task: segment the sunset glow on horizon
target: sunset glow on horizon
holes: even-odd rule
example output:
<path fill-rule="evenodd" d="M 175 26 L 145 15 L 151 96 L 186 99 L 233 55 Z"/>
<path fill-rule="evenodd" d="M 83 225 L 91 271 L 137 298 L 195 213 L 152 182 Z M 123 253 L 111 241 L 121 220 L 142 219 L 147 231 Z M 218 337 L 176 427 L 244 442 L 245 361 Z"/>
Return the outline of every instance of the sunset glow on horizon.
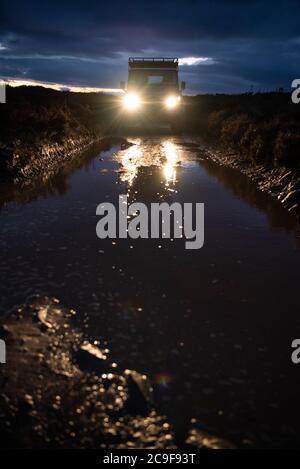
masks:
<path fill-rule="evenodd" d="M 52 89 L 59 91 L 65 91 L 85 93 L 123 93 L 123 90 L 118 88 L 89 87 L 69 85 L 56 83 L 47 82 L 39 81 L 28 79 L 7 79 L 4 80 L 6 84 L 12 87 L 27 86 L 40 86 L 45 88 Z"/>

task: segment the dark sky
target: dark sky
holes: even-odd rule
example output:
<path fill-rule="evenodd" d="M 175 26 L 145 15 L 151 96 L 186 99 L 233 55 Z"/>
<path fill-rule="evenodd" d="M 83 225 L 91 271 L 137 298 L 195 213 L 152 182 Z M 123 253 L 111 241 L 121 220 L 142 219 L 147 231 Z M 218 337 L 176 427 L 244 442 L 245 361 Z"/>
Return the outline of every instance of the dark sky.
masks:
<path fill-rule="evenodd" d="M 195 65 L 181 66 L 181 78 L 187 81 L 187 92 L 233 92 L 248 91 L 252 84 L 255 90 L 273 89 L 281 86 L 289 90 L 292 79 L 300 77 L 300 0 L 259 1 L 209 0 L 195 1 L 141 1 L 114 0 L 105 2 L 87 0 L 83 1 L 55 0 L 38 1 L 30 0 L 17 1 L 1 0 L 0 13 L 0 76 L 55 82 L 80 86 L 119 87 L 119 81 L 126 78 L 126 62 L 129 55 L 194 57 L 207 59 Z"/>

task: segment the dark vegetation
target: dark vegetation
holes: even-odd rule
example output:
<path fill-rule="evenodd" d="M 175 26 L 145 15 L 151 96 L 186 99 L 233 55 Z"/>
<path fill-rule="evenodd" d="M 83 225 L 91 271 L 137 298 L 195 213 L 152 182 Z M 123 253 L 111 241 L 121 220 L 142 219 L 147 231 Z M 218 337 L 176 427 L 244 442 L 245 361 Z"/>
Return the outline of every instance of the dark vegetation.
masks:
<path fill-rule="evenodd" d="M 80 151 L 89 141 L 120 132 L 120 113 L 116 97 L 100 94 L 71 93 L 67 91 L 57 91 L 40 87 L 23 87 L 15 88 L 7 87 L 7 104 L 0 105 L 0 175 L 6 172 L 17 173 L 24 167 L 40 157 L 39 167 L 43 167 L 41 150 L 48 152 L 48 158 L 58 159 L 77 145 Z M 289 93 L 273 93 L 266 93 L 235 95 L 202 95 L 185 98 L 186 110 L 181 132 L 200 135 L 212 144 L 231 149 L 243 157 L 247 163 L 299 170 L 300 126 L 300 105 L 293 104 Z"/>
<path fill-rule="evenodd" d="M 212 143 L 233 149 L 251 163 L 260 164 L 276 167 L 284 167 L 292 169 L 299 169 L 300 163 L 300 106 L 292 103 L 290 93 L 283 93 L 272 92 L 266 93 L 235 95 L 206 95 L 187 98 L 186 127 L 190 131 L 203 136 Z"/>
<path fill-rule="evenodd" d="M 94 140 L 113 131 L 114 123 L 113 124 L 114 105 L 112 98 L 102 94 L 91 93 L 87 94 L 81 93 L 71 93 L 67 91 L 57 91 L 40 87 L 27 87 L 23 86 L 16 88 L 7 87 L 7 104 L 0 104 L 0 171 L 4 172 L 12 166 L 16 166 L 13 160 L 16 154 L 18 159 L 18 168 L 27 163 L 29 159 L 37 158 L 41 150 L 46 147 L 62 147 L 62 151 L 69 151 L 66 142 L 82 142 Z"/>
<path fill-rule="evenodd" d="M 9 148 L 14 147 L 17 141 L 31 145 L 38 145 L 42 142 L 52 143 L 56 142 L 60 143 L 66 138 L 72 137 L 76 138 L 78 134 L 94 136 L 108 127 L 108 122 L 112 123 L 112 98 L 104 94 L 90 93 L 71 93 L 67 91 L 57 91 L 40 87 L 24 87 L 12 88 L 7 86 L 7 103 L 0 106 L 0 142 Z"/>

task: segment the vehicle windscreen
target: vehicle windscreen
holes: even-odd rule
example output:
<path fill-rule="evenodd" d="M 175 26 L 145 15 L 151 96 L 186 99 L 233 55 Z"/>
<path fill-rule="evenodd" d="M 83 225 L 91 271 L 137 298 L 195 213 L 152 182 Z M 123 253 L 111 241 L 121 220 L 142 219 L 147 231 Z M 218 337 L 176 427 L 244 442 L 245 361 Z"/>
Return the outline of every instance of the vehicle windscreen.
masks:
<path fill-rule="evenodd" d="M 129 77 L 128 84 L 132 87 L 149 87 L 177 85 L 178 81 L 177 70 L 157 70 L 129 70 Z"/>

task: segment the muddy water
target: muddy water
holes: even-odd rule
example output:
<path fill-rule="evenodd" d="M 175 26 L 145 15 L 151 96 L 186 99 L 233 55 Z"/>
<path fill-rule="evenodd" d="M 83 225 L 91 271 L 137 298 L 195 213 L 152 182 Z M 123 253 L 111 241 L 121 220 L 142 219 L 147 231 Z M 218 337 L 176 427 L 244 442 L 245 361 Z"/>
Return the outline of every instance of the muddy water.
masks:
<path fill-rule="evenodd" d="M 148 374 L 155 384 L 156 403 L 169 417 L 182 439 L 191 425 L 222 435 L 240 444 L 259 446 L 279 446 L 295 444 L 298 440 L 300 367 L 291 363 L 291 341 L 300 336 L 299 291 L 300 245 L 296 221 L 274 200 L 256 190 L 252 183 L 234 170 L 218 166 L 206 160 L 200 143 L 185 138 L 152 137 L 131 139 L 135 144 L 124 151 L 116 146 L 72 169 L 63 171 L 50 181 L 37 183 L 21 190 L 2 187 L 0 197 L 0 277 L 1 312 L 22 301 L 30 294 L 39 292 L 60 298 L 63 304 L 74 309 L 89 338 L 108 342 L 117 362 Z M 102 201 L 117 202 L 119 194 L 128 193 L 129 202 L 205 202 L 205 246 L 198 251 L 185 249 L 183 240 L 101 240 L 96 237 L 96 206 Z"/>

